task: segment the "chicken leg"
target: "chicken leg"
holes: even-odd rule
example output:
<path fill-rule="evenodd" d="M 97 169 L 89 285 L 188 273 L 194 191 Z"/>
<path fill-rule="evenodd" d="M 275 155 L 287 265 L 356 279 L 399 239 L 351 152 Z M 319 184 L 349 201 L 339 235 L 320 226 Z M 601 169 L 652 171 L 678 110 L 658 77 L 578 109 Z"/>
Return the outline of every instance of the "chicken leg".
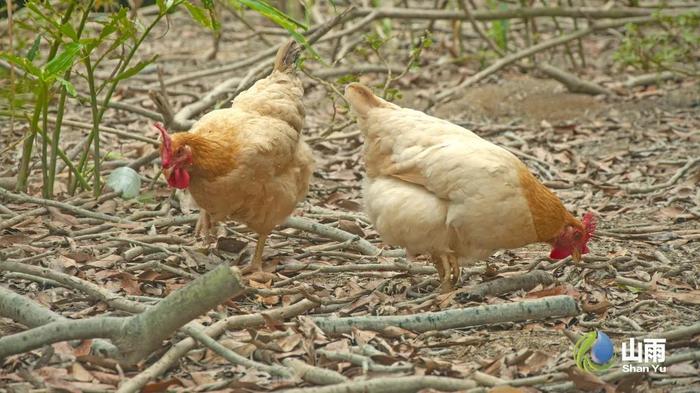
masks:
<path fill-rule="evenodd" d="M 203 210 L 201 210 L 195 228 L 195 235 L 203 238 L 206 243 L 211 243 L 212 237 L 212 227 L 211 218 L 210 214 Z"/>
<path fill-rule="evenodd" d="M 432 254 L 431 259 L 434 264 L 435 264 L 440 282 L 441 283 L 439 288 L 441 293 L 446 293 L 452 291 L 457 283 L 459 283 L 461 276 L 461 270 L 458 259 L 455 255 L 448 254 L 438 256 Z"/>
<path fill-rule="evenodd" d="M 245 274 L 253 273 L 262 271 L 262 256 L 266 240 L 269 234 L 260 234 L 257 242 L 253 257 L 249 265 L 242 269 L 242 273 Z"/>
<path fill-rule="evenodd" d="M 451 283 L 453 287 L 457 285 L 460 281 L 461 277 L 461 267 L 459 263 L 458 257 L 454 255 L 450 255 L 446 258 L 448 258 L 449 264 L 451 268 Z"/>
<path fill-rule="evenodd" d="M 444 278 L 445 272 L 444 266 L 443 266 L 441 257 L 432 254 L 431 259 L 432 263 L 434 264 L 437 271 L 439 281 L 442 283 Z"/>
<path fill-rule="evenodd" d="M 441 293 L 445 293 L 449 292 L 453 290 L 452 279 L 451 280 L 452 270 L 452 266 L 449 260 L 449 256 L 445 255 L 438 256 L 433 256 L 432 260 L 436 267 L 438 273 L 440 284 L 439 289 Z"/>

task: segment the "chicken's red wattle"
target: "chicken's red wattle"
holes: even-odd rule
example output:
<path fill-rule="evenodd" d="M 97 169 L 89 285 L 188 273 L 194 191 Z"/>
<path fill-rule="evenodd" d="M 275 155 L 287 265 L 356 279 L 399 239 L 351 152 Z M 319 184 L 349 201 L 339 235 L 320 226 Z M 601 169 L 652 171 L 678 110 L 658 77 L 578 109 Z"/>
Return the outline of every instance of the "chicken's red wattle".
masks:
<path fill-rule="evenodd" d="M 189 186 L 190 176 L 188 172 L 184 169 L 180 168 L 175 168 L 168 179 L 168 184 L 172 187 L 180 189 L 184 189 Z"/>

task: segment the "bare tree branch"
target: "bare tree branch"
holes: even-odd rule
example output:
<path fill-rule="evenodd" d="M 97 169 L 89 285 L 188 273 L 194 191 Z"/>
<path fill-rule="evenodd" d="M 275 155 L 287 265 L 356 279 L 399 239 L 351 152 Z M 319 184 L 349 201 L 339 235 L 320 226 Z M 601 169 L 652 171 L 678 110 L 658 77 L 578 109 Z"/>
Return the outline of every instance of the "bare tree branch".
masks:
<path fill-rule="evenodd" d="M 312 318 L 318 327 L 328 333 L 339 334 L 351 332 L 353 328 L 380 331 L 390 326 L 394 326 L 417 332 L 448 329 L 479 325 L 518 321 L 534 319 L 544 319 L 553 317 L 574 316 L 579 314 L 578 304 L 571 296 L 554 296 L 540 299 L 506 303 L 459 309 L 451 309 L 443 311 L 411 315 L 381 316 L 366 316 L 339 318 L 335 317 L 320 317 Z"/>
<path fill-rule="evenodd" d="M 0 358 L 13 354 L 25 352 L 51 343 L 73 339 L 110 338 L 119 349 L 119 360 L 126 364 L 135 364 L 161 345 L 163 340 L 187 323 L 208 310 L 222 303 L 227 299 L 245 291 L 237 269 L 222 266 L 198 278 L 185 287 L 174 292 L 154 306 L 137 315 L 130 317 L 98 317 L 81 320 L 58 320 L 28 331 L 0 338 Z"/>

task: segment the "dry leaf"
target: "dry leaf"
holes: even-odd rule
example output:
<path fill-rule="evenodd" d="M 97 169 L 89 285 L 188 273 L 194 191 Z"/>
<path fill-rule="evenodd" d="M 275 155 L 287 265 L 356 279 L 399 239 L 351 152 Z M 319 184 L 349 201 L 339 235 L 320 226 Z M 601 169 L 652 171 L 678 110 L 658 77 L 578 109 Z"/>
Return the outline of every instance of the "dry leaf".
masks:
<path fill-rule="evenodd" d="M 142 388 L 141 393 L 157 393 L 166 391 L 171 386 L 176 385 L 183 386 L 179 379 L 167 379 L 169 380 L 160 381 L 152 383 L 147 384 Z"/>
<path fill-rule="evenodd" d="M 384 337 L 391 338 L 402 337 L 413 338 L 417 336 L 417 334 L 410 331 L 409 330 L 394 326 L 388 326 L 381 331 L 381 333 Z"/>
<path fill-rule="evenodd" d="M 606 300 L 599 303 L 589 303 L 585 300 L 582 304 L 581 307 L 583 311 L 596 314 L 604 314 L 612 304 Z"/>
<path fill-rule="evenodd" d="M 361 227 L 355 222 L 354 221 L 344 220 L 343 221 L 342 219 L 338 221 L 338 228 L 345 231 L 350 233 L 364 238 L 365 234 Z"/>
<path fill-rule="evenodd" d="M 87 370 L 80 364 L 80 363 L 76 362 L 72 364 L 71 371 L 73 378 L 78 381 L 87 382 L 92 381 L 93 377 L 91 373 Z"/>
<path fill-rule="evenodd" d="M 77 226 L 80 224 L 77 218 L 73 216 L 62 213 L 58 208 L 54 207 L 46 207 L 53 221 L 65 224 L 71 226 Z"/>
<path fill-rule="evenodd" d="M 84 356 L 89 355 L 91 351 L 92 341 L 91 339 L 87 339 L 82 341 L 79 346 L 75 347 L 73 352 L 76 357 Z"/>
<path fill-rule="evenodd" d="M 694 305 L 700 305 L 700 290 L 693 290 L 695 291 L 683 292 L 657 291 L 651 293 L 654 298 L 661 300 L 675 300 L 681 303 L 689 304 Z"/>
<path fill-rule="evenodd" d="M 500 386 L 494 387 L 489 390 L 488 389 L 488 393 L 527 393 L 526 391 L 519 388 L 515 388 L 510 386 L 504 385 L 506 386 Z"/>
<path fill-rule="evenodd" d="M 583 371 L 575 367 L 571 367 L 565 371 L 571 380 L 578 389 L 589 392 L 596 391 L 600 389 L 604 389 L 606 393 L 615 393 L 615 387 L 605 382 L 598 377 L 591 373 Z"/>

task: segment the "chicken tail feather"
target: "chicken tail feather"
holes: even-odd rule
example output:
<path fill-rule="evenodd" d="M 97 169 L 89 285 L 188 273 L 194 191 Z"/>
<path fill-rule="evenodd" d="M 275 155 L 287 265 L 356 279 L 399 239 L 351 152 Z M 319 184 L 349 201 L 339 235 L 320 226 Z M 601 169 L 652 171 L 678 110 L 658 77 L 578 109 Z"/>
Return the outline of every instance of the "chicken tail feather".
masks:
<path fill-rule="evenodd" d="M 370 109 L 378 107 L 388 107 L 392 105 L 373 94 L 370 88 L 358 83 L 350 83 L 345 90 L 345 96 L 358 116 L 365 116 Z"/>
<path fill-rule="evenodd" d="M 298 57 L 301 52 L 301 47 L 297 42 L 293 40 L 289 40 L 286 44 L 279 49 L 276 55 L 274 66 L 274 70 L 284 72 L 292 69 L 294 64 Z"/>

